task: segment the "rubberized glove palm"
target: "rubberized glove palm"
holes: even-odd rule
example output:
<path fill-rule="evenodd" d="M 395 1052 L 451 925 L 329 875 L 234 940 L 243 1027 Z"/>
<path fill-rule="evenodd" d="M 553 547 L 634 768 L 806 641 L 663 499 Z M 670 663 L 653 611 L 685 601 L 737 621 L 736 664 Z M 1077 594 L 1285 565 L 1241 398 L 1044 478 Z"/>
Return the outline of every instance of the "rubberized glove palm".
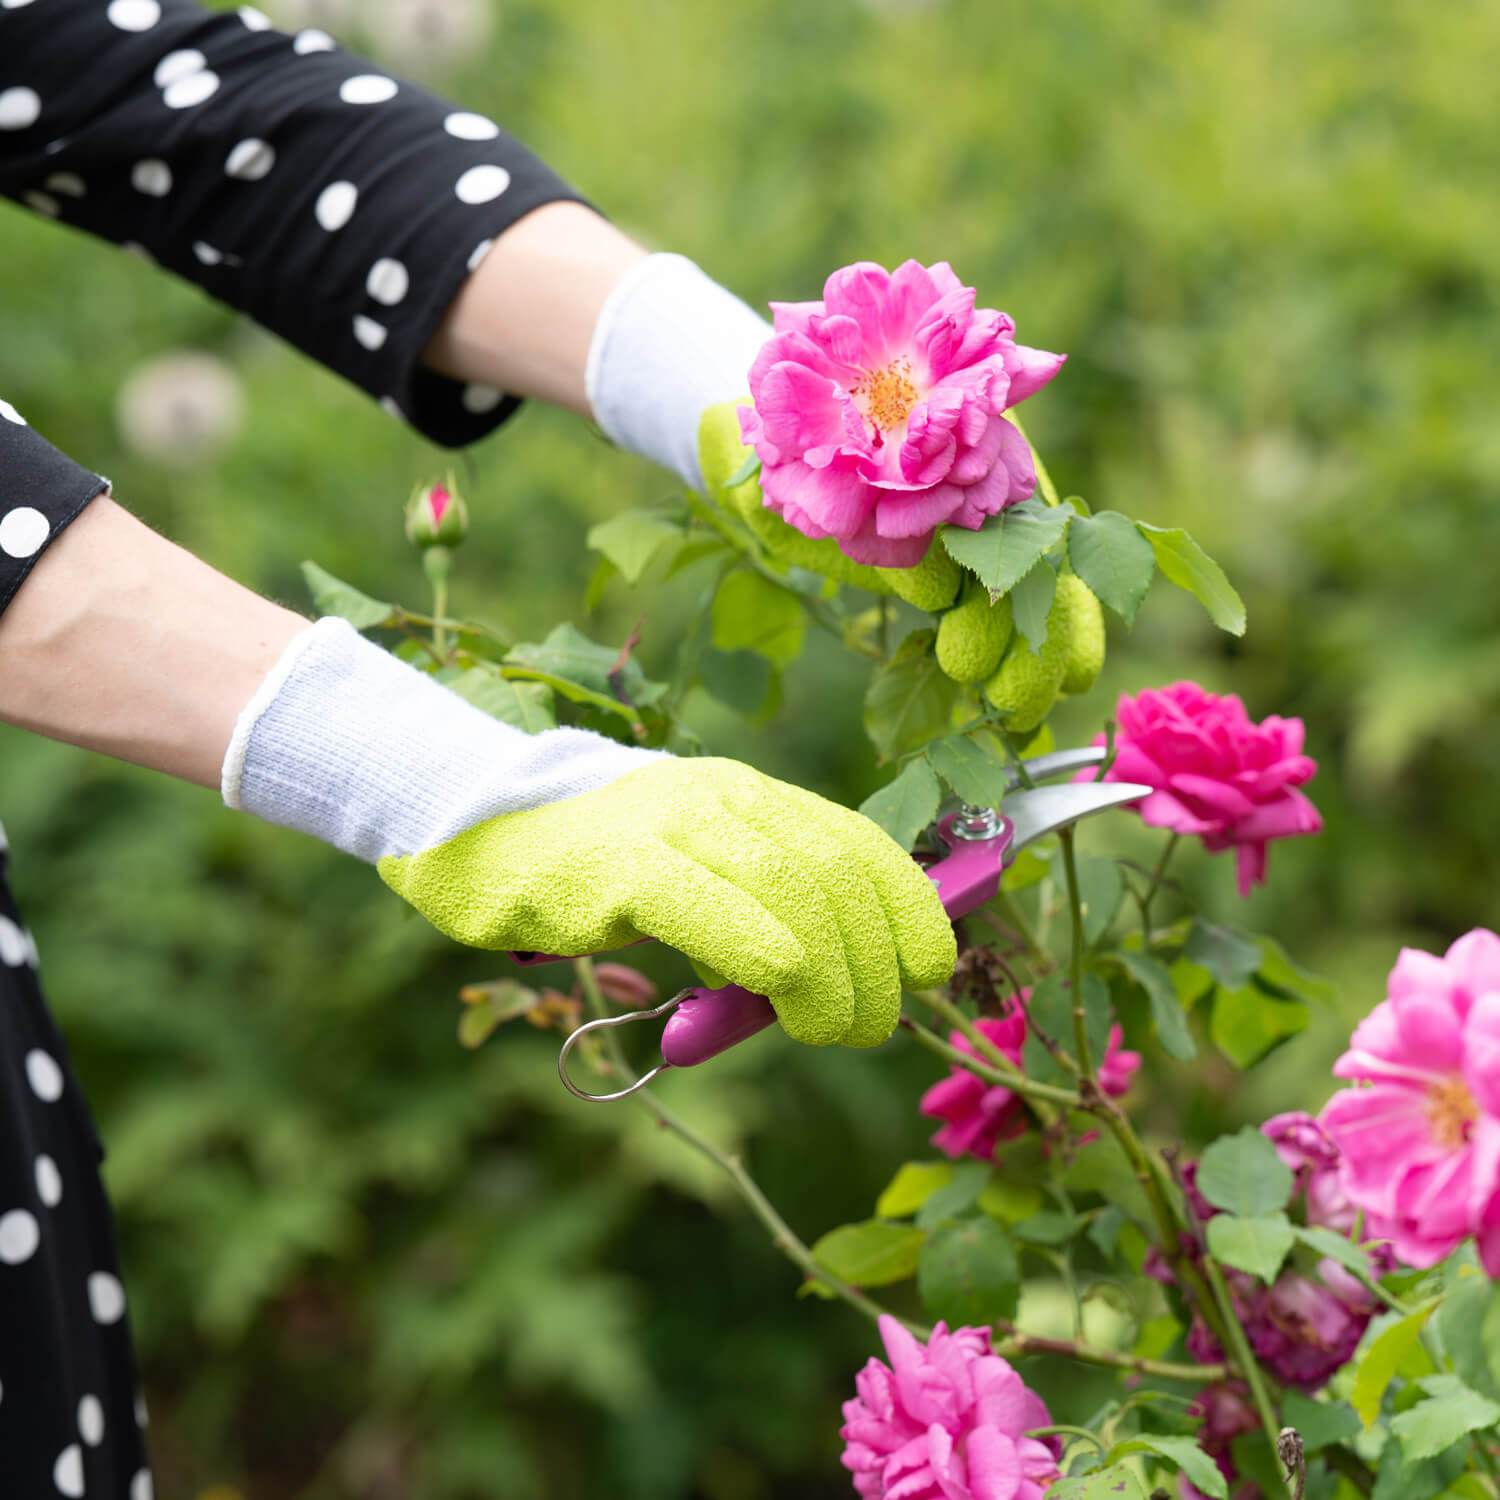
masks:
<path fill-rule="evenodd" d="M 946 980 L 956 959 L 953 932 L 933 886 L 909 855 L 865 817 L 732 760 L 660 758 L 581 795 L 489 819 L 422 853 L 382 857 L 378 867 L 383 879 L 445 933 L 476 947 L 573 954 L 614 949 L 646 936 L 658 938 L 745 988 L 767 995 L 790 1036 L 811 1044 L 876 1045 L 890 1036 L 899 1015 L 901 986 L 926 987 Z"/>

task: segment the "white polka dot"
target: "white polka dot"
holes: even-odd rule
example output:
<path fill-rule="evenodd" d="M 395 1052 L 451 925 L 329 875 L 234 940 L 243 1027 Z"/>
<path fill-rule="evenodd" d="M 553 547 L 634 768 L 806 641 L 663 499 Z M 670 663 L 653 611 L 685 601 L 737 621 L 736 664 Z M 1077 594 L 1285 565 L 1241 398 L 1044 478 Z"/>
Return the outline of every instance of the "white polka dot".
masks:
<path fill-rule="evenodd" d="M 485 414 L 495 409 L 503 398 L 503 393 L 495 387 L 476 382 L 472 382 L 465 385 L 460 401 L 466 410 L 474 414 Z"/>
<path fill-rule="evenodd" d="M 86 186 L 83 180 L 74 173 L 61 172 L 52 174 L 45 180 L 44 187 L 51 193 L 69 197 L 80 198 L 86 195 Z"/>
<path fill-rule="evenodd" d="M 25 937 L 20 927 L 13 920 L 0 914 L 0 963 L 13 968 L 25 965 L 29 955 Z"/>
<path fill-rule="evenodd" d="M 0 398 L 0 417 L 18 425 L 28 425 L 14 406 Z M 6 845 L 0 841 L 0 849 L 4 849 Z"/>
<path fill-rule="evenodd" d="M 104 1410 L 98 1398 L 90 1393 L 81 1398 L 78 1405 L 77 1420 L 78 1430 L 85 1443 L 92 1447 L 97 1447 L 103 1439 L 105 1422 Z"/>
<path fill-rule="evenodd" d="M 192 247 L 195 257 L 206 266 L 214 266 L 220 264 L 224 259 L 223 253 L 205 241 L 195 241 Z"/>
<path fill-rule="evenodd" d="M 46 1207 L 54 1207 L 60 1202 L 63 1194 L 63 1184 L 58 1167 L 49 1155 L 39 1154 L 34 1163 L 34 1176 L 38 1197 Z"/>
<path fill-rule="evenodd" d="M 36 212 L 47 217 L 57 217 L 60 212 L 60 205 L 55 198 L 45 193 L 33 190 L 28 190 L 23 195 L 23 201 Z"/>
<path fill-rule="evenodd" d="M 82 1452 L 78 1444 L 72 1444 L 61 1453 L 54 1464 L 53 1481 L 58 1492 L 71 1500 L 77 1500 L 85 1494 L 85 1485 Z"/>
<path fill-rule="evenodd" d="M 153 74 L 153 81 L 157 87 L 163 89 L 174 82 L 203 70 L 206 66 L 206 59 L 203 53 L 195 49 L 181 49 L 166 54 L 157 65 Z"/>
<path fill-rule="evenodd" d="M 159 159 L 146 159 L 135 163 L 131 171 L 131 184 L 138 192 L 155 197 L 164 197 L 171 191 L 173 184 L 173 175 L 167 163 Z"/>
<path fill-rule="evenodd" d="M 348 223 L 354 212 L 358 201 L 358 191 L 353 183 L 346 181 L 337 181 L 324 188 L 316 200 L 314 212 L 319 225 L 330 232 L 341 229 Z"/>
<path fill-rule="evenodd" d="M 32 556 L 43 546 L 50 532 L 49 522 L 41 512 L 31 507 L 22 506 L 13 509 L 0 518 L 0 551 L 14 558 L 24 558 Z"/>
<path fill-rule="evenodd" d="M 241 6 L 238 11 L 239 18 L 248 30 L 259 31 L 271 29 L 273 25 L 271 19 L 262 12 L 251 6 Z"/>
<path fill-rule="evenodd" d="M 32 2 L 32 0 L 0 0 L 0 8 L 7 9 L 19 9 Z"/>
<path fill-rule="evenodd" d="M 469 112 L 456 112 L 448 115 L 444 121 L 444 129 L 451 135 L 461 140 L 476 141 L 495 139 L 499 134 L 499 126 L 485 116 Z"/>
<path fill-rule="evenodd" d="M 367 276 L 366 291 L 372 299 L 386 306 L 394 306 L 404 299 L 409 288 L 409 274 L 400 260 L 382 257 L 373 264 Z"/>
<path fill-rule="evenodd" d="M 318 52 L 335 50 L 337 44 L 327 32 L 317 28 L 308 28 L 299 33 L 293 41 L 293 50 L 299 55 L 307 55 Z"/>
<path fill-rule="evenodd" d="M 17 130 L 29 128 L 39 117 L 41 110 L 41 99 L 35 91 L 26 87 L 13 87 L 0 91 L 0 130 Z"/>
<path fill-rule="evenodd" d="M 101 1324 L 112 1324 L 120 1319 L 125 1310 L 125 1296 L 120 1281 L 108 1272 L 94 1272 L 89 1275 L 87 1285 L 90 1307 L 94 1319 Z"/>
<path fill-rule="evenodd" d="M 151 1475 L 147 1469 L 140 1469 L 132 1479 L 129 1500 L 154 1500 L 154 1489 Z"/>
<path fill-rule="evenodd" d="M 498 165 L 485 164 L 470 168 L 461 175 L 455 186 L 455 193 L 461 201 L 468 204 L 480 204 L 488 202 L 500 196 L 510 184 L 510 175 L 506 169 Z"/>
<path fill-rule="evenodd" d="M 356 315 L 353 320 L 353 330 L 356 340 L 366 349 L 372 351 L 379 350 L 386 341 L 388 334 L 386 327 L 365 315 Z"/>
<path fill-rule="evenodd" d="M 393 397 L 388 395 L 380 398 L 379 404 L 382 410 L 396 419 L 404 422 L 406 418 L 404 411 Z"/>
<path fill-rule="evenodd" d="M 143 1393 L 138 1392 L 134 1404 L 134 1414 L 137 1425 L 144 1430 L 149 1424 L 149 1415 L 147 1405 Z"/>
<path fill-rule="evenodd" d="M 31 967 L 35 968 L 39 966 L 39 956 L 37 946 L 33 935 L 29 931 L 24 934 L 28 952 L 28 962 Z"/>
<path fill-rule="evenodd" d="M 204 102 L 218 90 L 220 79 L 213 71 L 203 70 L 175 80 L 163 89 L 163 101 L 169 108 L 177 109 L 191 108 Z"/>
<path fill-rule="evenodd" d="M 479 243 L 471 253 L 467 262 L 467 267 L 472 273 L 490 252 L 494 245 L 494 238 L 487 238 Z"/>
<path fill-rule="evenodd" d="M 0 1264 L 16 1265 L 29 1259 L 35 1252 L 40 1240 L 40 1231 L 38 1223 L 34 1216 L 26 1210 L 17 1209 L 0 1215 Z"/>
<path fill-rule="evenodd" d="M 392 79 L 383 75 L 365 74 L 348 78 L 340 85 L 339 96 L 346 103 L 364 105 L 384 102 L 394 97 L 398 91 L 398 84 Z"/>
<path fill-rule="evenodd" d="M 266 141 L 256 138 L 248 138 L 237 143 L 226 158 L 225 173 L 231 177 L 248 181 L 258 180 L 266 176 L 274 165 L 276 157 L 274 149 Z"/>
<path fill-rule="evenodd" d="M 121 248 L 124 253 L 149 265 L 156 265 L 156 258 L 146 247 L 135 241 L 122 242 Z"/>
<path fill-rule="evenodd" d="M 24 1064 L 29 1084 L 38 1098 L 44 1102 L 56 1102 L 63 1094 L 64 1082 L 60 1067 L 51 1055 L 39 1049 L 33 1049 L 27 1053 Z"/>
<path fill-rule="evenodd" d="M 106 11 L 107 20 L 118 29 L 131 32 L 142 32 L 150 29 L 156 25 L 161 15 L 161 7 L 157 0 L 111 0 Z"/>

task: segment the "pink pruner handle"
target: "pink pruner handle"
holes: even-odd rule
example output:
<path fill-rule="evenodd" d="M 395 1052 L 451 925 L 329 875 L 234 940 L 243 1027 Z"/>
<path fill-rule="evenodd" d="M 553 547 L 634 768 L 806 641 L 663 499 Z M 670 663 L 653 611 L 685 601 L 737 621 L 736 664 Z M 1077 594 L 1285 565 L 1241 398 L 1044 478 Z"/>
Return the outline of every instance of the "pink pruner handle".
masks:
<path fill-rule="evenodd" d="M 663 1030 L 661 1054 L 668 1067 L 690 1067 L 702 1063 L 769 1026 L 777 1017 L 769 1001 L 734 984 L 718 989 L 691 988 L 686 992 Z M 960 918 L 996 896 L 1013 832 L 1010 822 L 1001 818 L 999 831 L 990 838 L 966 841 L 953 834 L 954 815 L 939 825 L 939 835 L 953 852 L 927 869 L 949 918 Z"/>

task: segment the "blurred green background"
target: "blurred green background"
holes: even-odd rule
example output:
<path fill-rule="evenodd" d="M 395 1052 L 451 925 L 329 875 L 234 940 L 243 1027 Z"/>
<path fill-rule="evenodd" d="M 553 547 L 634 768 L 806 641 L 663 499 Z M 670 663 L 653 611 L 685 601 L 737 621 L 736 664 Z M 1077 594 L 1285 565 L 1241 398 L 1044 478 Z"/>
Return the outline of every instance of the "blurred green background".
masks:
<path fill-rule="evenodd" d="M 1132 636 L 1115 635 L 1105 682 L 1058 727 L 1091 734 L 1113 694 L 1187 675 L 1307 723 L 1326 835 L 1273 849 L 1269 888 L 1240 904 L 1228 860 L 1188 854 L 1181 869 L 1215 916 L 1268 931 L 1339 984 L 1340 1004 L 1240 1085 L 1214 1062 L 1154 1069 L 1138 1105 L 1159 1131 L 1180 1115 L 1195 1134 L 1325 1097 L 1328 1063 L 1403 941 L 1434 945 L 1496 917 L 1500 506 L 1499 138 L 1492 127 L 1500 10 L 1482 0 L 1079 0 L 1044 7 L 999 0 L 636 0 L 286 0 L 283 25 L 316 24 L 506 123 L 647 244 L 687 252 L 753 303 L 816 296 L 827 272 L 849 260 L 947 259 L 1034 344 L 1070 353 L 1067 370 L 1025 415 L 1065 494 L 1194 531 L 1245 594 L 1251 630 L 1235 643 L 1159 583 Z M 794 1301 L 796 1277 L 739 1209 L 635 1112 L 575 1105 L 554 1083 L 552 1037 L 507 1033 L 473 1056 L 454 1043 L 457 987 L 498 968 L 435 937 L 356 863 L 223 810 L 211 795 L 4 730 L 0 802 L 50 992 L 103 1125 L 164 1498 L 225 1486 L 250 1500 L 842 1497 L 836 1411 L 874 1337 L 841 1305 Z M 152 523 L 239 579 L 305 609 L 297 565 L 306 556 L 378 595 L 423 604 L 421 573 L 399 529 L 405 492 L 447 462 L 336 380 L 181 285 L 101 245 L 9 208 L 0 213 L 0 391 Z M 771 1196 L 806 1237 L 854 1216 L 927 1134 L 913 1103 L 933 1069 L 897 1043 L 870 1057 L 810 1054 L 769 1038 L 672 1090 L 720 1141 L 742 1141 Z M 581 610 L 590 523 L 669 493 L 669 478 L 600 444 L 576 421 L 535 406 L 472 454 L 466 482 L 475 522 L 456 573 L 454 607 L 533 639 Z M 880 780 L 857 723 L 866 667 L 819 640 L 789 676 L 786 710 L 756 733 L 700 705 L 708 744 L 855 803 Z M 634 591 L 612 583 L 587 629 L 616 641 L 642 613 L 646 664 L 668 661 L 693 582 Z M 241 417 L 170 385 L 139 385 L 143 363 L 189 348 L 225 359 L 244 388 Z"/>

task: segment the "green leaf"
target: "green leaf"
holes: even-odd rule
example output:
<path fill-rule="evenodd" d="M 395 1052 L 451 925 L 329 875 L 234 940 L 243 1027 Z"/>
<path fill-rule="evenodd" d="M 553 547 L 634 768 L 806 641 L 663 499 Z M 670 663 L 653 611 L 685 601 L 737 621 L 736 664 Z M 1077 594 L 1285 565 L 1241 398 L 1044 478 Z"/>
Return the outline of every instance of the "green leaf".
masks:
<path fill-rule="evenodd" d="M 656 702 L 667 690 L 666 684 L 648 680 L 633 656 L 620 665 L 620 650 L 593 642 L 569 621 L 554 628 L 542 643 L 524 643 L 511 648 L 503 665 L 520 667 L 546 681 L 573 701 L 588 702 L 631 718 L 628 707 L 641 708 Z M 624 704 L 611 679 L 617 680 L 630 705 Z"/>
<path fill-rule="evenodd" d="M 673 556 L 685 538 L 684 528 L 672 513 L 654 510 L 634 509 L 623 512 L 593 526 L 587 534 L 587 546 L 598 551 L 616 567 L 627 583 L 635 584 L 655 557 L 670 550 Z"/>
<path fill-rule="evenodd" d="M 775 668 L 766 657 L 749 650 L 722 651 L 707 647 L 698 658 L 699 682 L 710 695 L 746 718 L 751 718 L 762 710 L 772 689 Z"/>
<path fill-rule="evenodd" d="M 1079 1221 L 1076 1215 L 1054 1211 L 1035 1214 L 1015 1224 L 1012 1231 L 1016 1238 L 1031 1243 L 1051 1246 L 1063 1244 L 1073 1236 L 1077 1229 Z"/>
<path fill-rule="evenodd" d="M 737 470 L 723 482 L 721 489 L 726 492 L 736 488 L 750 479 L 760 475 L 762 464 L 758 455 L 752 449 Z"/>
<path fill-rule="evenodd" d="M 1227 1500 L 1227 1483 L 1216 1462 L 1191 1437 L 1150 1434 L 1143 1434 L 1116 1445 L 1109 1455 L 1110 1462 L 1131 1453 L 1152 1452 L 1175 1464 L 1195 1487 L 1216 1500 Z"/>
<path fill-rule="evenodd" d="M 323 615 L 334 615 L 346 619 L 358 629 L 363 630 L 393 623 L 397 615 L 396 606 L 377 600 L 337 578 L 311 561 L 301 563 L 301 571 L 316 608 Z"/>
<path fill-rule="evenodd" d="M 1027 1010 L 1034 1027 L 1059 1044 L 1065 1053 L 1073 1055 L 1075 1047 L 1072 998 L 1061 975 L 1055 972 L 1046 976 L 1034 986 Z M 1091 1055 L 1096 1065 L 1105 1055 L 1111 1019 L 1108 988 L 1097 975 L 1084 974 L 1085 1027 Z M 1036 1080 L 1049 1082 L 1062 1080 L 1062 1072 L 1043 1043 L 1028 1029 L 1023 1051 L 1023 1064 L 1026 1072 Z"/>
<path fill-rule="evenodd" d="M 1282 1001 L 1270 997 L 1254 983 L 1237 990 L 1217 992 L 1209 1027 L 1210 1038 L 1228 1060 L 1241 1069 L 1248 1068 L 1282 1042 L 1306 1028 L 1309 1020 L 1307 1007 L 1300 1001 Z"/>
<path fill-rule="evenodd" d="M 1107 1261 L 1113 1260 L 1119 1239 L 1120 1231 L 1127 1219 L 1124 1211 L 1118 1204 L 1109 1204 L 1098 1211 L 1090 1223 L 1085 1235 Z"/>
<path fill-rule="evenodd" d="M 1283 1397 L 1282 1418 L 1285 1424 L 1295 1428 L 1302 1439 L 1305 1454 L 1310 1455 L 1328 1446 L 1346 1443 L 1360 1432 L 1362 1425 L 1357 1414 L 1347 1403 L 1339 1401 L 1317 1401 L 1299 1392 L 1288 1390 Z"/>
<path fill-rule="evenodd" d="M 1158 960 L 1145 954 L 1120 949 L 1108 955 L 1109 960 L 1119 966 L 1146 994 L 1149 1001 L 1154 1029 L 1163 1048 L 1169 1055 L 1180 1060 L 1190 1060 L 1196 1056 L 1196 1044 L 1187 1023 L 1186 1016 L 1170 973 Z"/>
<path fill-rule="evenodd" d="M 941 800 L 941 790 L 935 773 L 925 757 L 919 757 L 909 762 L 893 780 L 866 799 L 859 810 L 883 829 L 904 848 L 910 849 L 921 833 L 937 814 Z"/>
<path fill-rule="evenodd" d="M 882 1219 L 896 1219 L 909 1217 L 917 1212 L 932 1194 L 952 1178 L 955 1169 L 951 1162 L 908 1162 L 903 1164 L 876 1200 L 876 1214 Z"/>
<path fill-rule="evenodd" d="M 944 525 L 939 533 L 948 552 L 959 563 L 977 575 L 994 598 L 1009 592 L 1049 549 L 1062 539 L 1074 514 L 1070 507 L 1049 507 L 1034 498 L 990 516 L 977 531 Z"/>
<path fill-rule="evenodd" d="M 1437 1305 L 1434 1301 L 1389 1324 L 1372 1341 L 1359 1361 L 1355 1374 L 1352 1403 L 1367 1430 L 1373 1424 L 1379 1414 L 1384 1395 L 1402 1363 L 1418 1343 L 1423 1327 Z"/>
<path fill-rule="evenodd" d="M 1324 1226 L 1297 1226 L 1295 1231 L 1299 1241 L 1321 1256 L 1332 1259 L 1363 1281 L 1368 1280 L 1370 1276 L 1369 1266 L 1363 1251 L 1357 1244 Z"/>
<path fill-rule="evenodd" d="M 1160 528 L 1138 521 L 1137 527 L 1151 544 L 1157 565 L 1169 580 L 1193 595 L 1203 604 L 1213 622 L 1228 633 L 1238 636 L 1245 634 L 1246 618 L 1244 605 L 1222 570 L 1185 531 L 1179 528 Z"/>
<path fill-rule="evenodd" d="M 743 649 L 756 651 L 778 666 L 785 666 L 797 657 L 804 641 L 806 618 L 799 596 L 755 572 L 743 570 L 731 573 L 718 587 L 712 606 L 712 640 L 715 647 L 723 651 Z"/>
<path fill-rule="evenodd" d="M 935 1191 L 922 1206 L 915 1220 L 920 1228 L 929 1229 L 943 1220 L 958 1217 L 974 1206 L 990 1178 L 991 1168 L 988 1162 L 968 1161 L 957 1166 L 950 1181 Z"/>
<path fill-rule="evenodd" d="M 1086 1473 L 1060 1478 L 1047 1490 L 1045 1500 L 1145 1500 L 1145 1491 L 1134 1469 L 1124 1463 Z"/>
<path fill-rule="evenodd" d="M 1454 1381 L 1443 1394 L 1424 1401 L 1392 1418 L 1391 1431 L 1401 1442 L 1405 1460 L 1409 1463 L 1436 1456 L 1446 1451 L 1469 1433 L 1490 1427 L 1500 1421 L 1500 1404 Z"/>
<path fill-rule="evenodd" d="M 1295 998 L 1311 1004 L 1316 1003 L 1327 1004 L 1333 1001 L 1336 993 L 1333 985 L 1297 965 L 1274 939 L 1259 934 L 1253 940 L 1260 949 L 1261 961 L 1255 975 L 1256 982 L 1284 998 Z"/>
<path fill-rule="evenodd" d="M 918 1289 L 925 1309 L 935 1319 L 946 1319 L 951 1327 L 962 1325 L 982 1326 L 1014 1315 L 1019 1297 L 1019 1262 L 1008 1236 L 996 1221 L 986 1216 L 942 1224 L 928 1235 L 921 1249 L 917 1272 Z"/>
<path fill-rule="evenodd" d="M 1034 1183 L 1016 1179 L 1003 1169 L 992 1171 L 990 1179 L 976 1200 L 976 1206 L 983 1212 L 1003 1223 L 1016 1223 L 1033 1216 L 1040 1208 L 1042 1200 L 1040 1189 Z"/>
<path fill-rule="evenodd" d="M 882 1286 L 907 1279 L 917 1270 L 919 1254 L 927 1237 L 924 1231 L 903 1223 L 892 1223 L 879 1218 L 840 1226 L 821 1237 L 811 1248 L 815 1259 L 828 1271 L 851 1285 L 862 1287 Z"/>
<path fill-rule="evenodd" d="M 975 806 L 995 808 L 1009 790 L 1006 764 L 966 736 L 951 735 L 930 745 L 926 753 L 934 769 L 960 799 Z"/>
<path fill-rule="evenodd" d="M 1118 866 L 1113 859 L 1076 855 L 1075 859 L 1083 917 L 1085 942 L 1091 946 L 1099 941 L 1112 923 L 1119 909 L 1124 893 L 1124 883 Z M 1066 888 L 1065 864 L 1060 848 L 1051 857 L 1053 879 L 1062 890 Z"/>
<path fill-rule="evenodd" d="M 445 669 L 434 674 L 435 678 L 457 694 L 498 719 L 532 734 L 557 727 L 553 690 L 546 685 L 536 682 L 508 680 L 489 668 Z"/>
<path fill-rule="evenodd" d="M 1056 592 L 1057 575 L 1051 564 L 1042 558 L 1018 581 L 1011 591 L 1014 627 L 1017 634 L 1026 641 L 1033 655 L 1039 656 L 1048 636 L 1047 619 Z"/>
<path fill-rule="evenodd" d="M 1250 980 L 1262 963 L 1262 951 L 1255 941 L 1231 928 L 1195 918 L 1189 930 L 1182 956 L 1206 969 L 1218 984 L 1228 990 L 1239 989 Z"/>
<path fill-rule="evenodd" d="M 1490 1362 L 1490 1351 L 1494 1346 L 1487 1337 L 1487 1320 L 1500 1302 L 1500 1289 L 1474 1266 L 1456 1257 L 1444 1268 L 1444 1299 L 1434 1317 L 1434 1327 L 1446 1355 L 1464 1384 L 1491 1398 L 1500 1396 Z"/>
<path fill-rule="evenodd" d="M 1068 536 L 1068 557 L 1073 570 L 1104 604 L 1131 624 L 1146 595 L 1156 568 L 1154 549 L 1129 518 L 1110 510 L 1090 517 L 1076 517 L 1071 524 Z"/>
<path fill-rule="evenodd" d="M 1245 1217 L 1265 1215 L 1283 1210 L 1294 1189 L 1294 1174 L 1280 1159 L 1270 1141 L 1256 1128 L 1248 1125 L 1236 1134 L 1218 1138 L 1202 1152 L 1195 1179 L 1197 1188 L 1214 1207 Z"/>
<path fill-rule="evenodd" d="M 872 742 L 883 758 L 890 758 L 919 747 L 947 732 L 958 685 L 941 672 L 932 649 L 936 631 L 923 629 L 906 637 L 889 660 L 877 666 L 865 696 L 864 725 Z"/>
<path fill-rule="evenodd" d="M 1274 1282 L 1297 1237 L 1294 1228 L 1283 1212 L 1246 1217 L 1220 1213 L 1208 1221 L 1206 1231 L 1209 1251 L 1219 1262 L 1258 1277 L 1268 1285 Z"/>

